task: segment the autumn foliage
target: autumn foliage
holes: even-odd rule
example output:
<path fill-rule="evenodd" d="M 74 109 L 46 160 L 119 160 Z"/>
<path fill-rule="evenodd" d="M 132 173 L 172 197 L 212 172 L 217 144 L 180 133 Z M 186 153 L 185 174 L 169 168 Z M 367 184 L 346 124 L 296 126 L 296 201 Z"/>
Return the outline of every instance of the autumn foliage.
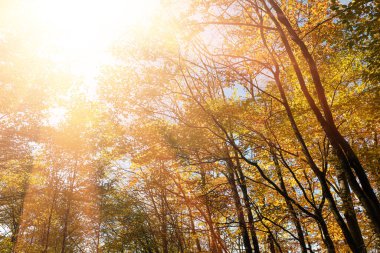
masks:
<path fill-rule="evenodd" d="M 33 53 L 39 45 L 25 42 L 25 33 L 1 32 L 0 107 L 0 252 L 216 252 L 303 252 L 376 252 L 380 247 L 380 156 L 379 135 L 380 125 L 379 60 L 378 53 L 380 32 L 372 27 L 379 27 L 380 5 L 373 0 L 341 1 L 320 0 L 316 1 L 245 0 L 183 1 L 161 1 L 150 23 L 130 28 L 129 35 L 115 41 L 112 47 L 113 60 L 103 64 L 90 94 L 83 90 L 87 82 L 52 60 Z"/>

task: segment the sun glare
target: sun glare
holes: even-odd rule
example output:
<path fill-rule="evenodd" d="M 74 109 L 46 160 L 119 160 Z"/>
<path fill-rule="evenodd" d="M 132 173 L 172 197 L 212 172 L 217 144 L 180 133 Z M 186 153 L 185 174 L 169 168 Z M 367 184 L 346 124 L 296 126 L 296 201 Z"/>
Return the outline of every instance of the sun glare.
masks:
<path fill-rule="evenodd" d="M 74 87 L 74 91 L 78 91 L 85 94 L 88 99 L 96 98 L 97 90 L 97 79 L 101 65 L 112 64 L 113 60 L 111 49 L 115 42 L 122 38 L 133 36 L 133 32 L 150 25 L 154 20 L 154 14 L 159 11 L 160 0 L 32 0 L 0 0 L 0 41 L 7 36 L 17 38 L 17 42 L 11 45 L 13 54 L 22 56 L 29 55 L 34 59 L 47 59 L 52 68 L 61 70 L 68 78 L 67 86 Z M 63 119 L 64 112 L 59 104 L 58 108 L 51 111 L 50 125 L 55 125 Z M 71 94 L 61 94 L 66 98 L 71 99 Z M 18 41 L 22 41 L 22 46 L 20 46 Z M 41 69 L 46 68 L 45 64 Z"/>
<path fill-rule="evenodd" d="M 33 15 L 33 20 L 37 29 L 35 36 L 43 37 L 45 45 L 43 51 L 47 56 L 61 64 L 67 64 L 67 66 L 73 74 L 81 75 L 91 83 L 91 79 L 96 75 L 99 65 L 109 60 L 110 56 L 108 49 L 119 36 L 126 34 L 129 28 L 139 26 L 145 26 L 151 21 L 153 12 L 159 4 L 159 0 L 137 0 L 133 1 L 129 0 L 72 0 L 60 1 L 48 0 L 29 1 L 27 8 L 24 4 L 23 8 Z"/>

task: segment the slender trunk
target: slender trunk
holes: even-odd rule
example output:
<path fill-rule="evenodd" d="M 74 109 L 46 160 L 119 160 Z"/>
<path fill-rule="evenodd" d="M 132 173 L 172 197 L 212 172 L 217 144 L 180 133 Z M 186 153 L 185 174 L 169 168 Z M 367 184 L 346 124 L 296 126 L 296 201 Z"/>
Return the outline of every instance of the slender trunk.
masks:
<path fill-rule="evenodd" d="M 57 181 L 58 181 L 56 172 L 52 175 L 53 179 L 50 182 L 50 183 L 53 188 L 53 194 L 51 197 L 51 205 L 50 205 L 48 218 L 47 225 L 47 229 L 45 241 L 45 244 L 43 252 L 44 253 L 48 252 L 50 236 L 51 223 L 53 215 L 53 212 L 56 204 L 57 194 L 58 196 Z"/>
<path fill-rule="evenodd" d="M 309 239 L 308 232 L 306 228 L 305 229 L 305 236 L 307 243 L 309 252 L 311 253 L 315 253 L 314 252 L 312 249 L 312 245 L 310 240 Z"/>
<path fill-rule="evenodd" d="M 342 167 L 343 165 L 338 161 L 335 165 L 335 169 L 340 188 L 340 196 L 342 200 L 342 207 L 345 218 L 347 222 L 348 227 L 352 234 L 356 243 L 360 248 L 358 252 L 366 253 L 366 250 L 361 230 L 355 213 L 353 201 L 351 195 L 350 189 L 347 180 L 347 178 Z"/>
<path fill-rule="evenodd" d="M 257 213 L 264 228 L 265 227 L 267 230 L 268 236 L 267 241 L 269 238 L 270 242 L 270 246 L 273 247 L 272 249 L 270 248 L 271 251 L 276 252 L 283 253 L 283 251 L 280 244 L 276 238 L 274 234 L 271 230 L 271 229 L 268 225 L 267 226 L 263 220 L 264 218 L 261 213 L 260 213 L 258 209 L 256 209 L 256 213 Z M 277 245 L 277 249 L 276 251 L 276 247 Z"/>
<path fill-rule="evenodd" d="M 246 223 L 244 215 L 243 208 L 240 201 L 240 197 L 237 189 L 237 185 L 236 185 L 234 172 L 233 170 L 234 166 L 231 160 L 232 159 L 227 158 L 227 179 L 229 183 L 236 210 L 239 224 L 239 226 L 243 240 L 244 246 L 245 246 L 245 250 L 247 253 L 251 253 L 253 252 Z"/>
<path fill-rule="evenodd" d="M 65 212 L 65 216 L 63 232 L 63 237 L 61 249 L 61 253 L 64 253 L 66 249 L 67 237 L 68 228 L 68 224 L 70 212 L 71 204 L 68 204 L 68 205 Z"/>
<path fill-rule="evenodd" d="M 271 253 L 276 253 L 275 246 L 275 244 L 274 244 L 272 235 L 270 234 L 267 239 L 269 251 Z"/>
<path fill-rule="evenodd" d="M 210 234 L 210 243 L 209 245 L 211 252 L 215 253 L 219 253 L 220 252 L 217 241 L 217 236 L 214 229 L 214 225 L 212 219 L 212 217 L 209 205 L 209 201 L 207 195 L 208 194 L 204 194 L 204 203 L 206 208 L 206 212 L 204 216 L 204 217 L 209 228 Z M 204 189 L 206 184 L 206 176 L 204 171 L 202 169 L 201 174 L 201 181 L 202 189 Z"/>
<path fill-rule="evenodd" d="M 196 232 L 193 215 L 192 209 L 191 208 L 189 199 L 188 199 L 184 190 L 182 187 L 180 182 L 177 183 L 174 179 L 174 181 L 182 195 L 182 197 L 183 197 L 189 213 L 190 224 L 191 232 L 192 235 L 195 239 L 196 249 L 197 247 L 197 252 L 201 252 L 202 250 L 200 243 L 199 238 Z M 202 181 L 203 183 L 203 178 Z"/>
<path fill-rule="evenodd" d="M 355 251 L 357 250 L 357 246 L 349 230 L 340 213 L 327 183 L 324 173 L 319 170 L 312 157 L 303 138 L 303 137 L 299 130 L 292 113 L 284 90 L 281 81 L 280 82 L 278 71 L 275 74 L 275 80 L 281 95 L 283 102 L 285 108 L 293 130 L 299 143 L 300 143 L 302 150 L 306 158 L 308 163 L 320 182 L 323 194 L 326 198 L 328 202 L 329 207 L 333 214 L 335 219 L 340 227 L 344 235 L 347 242 L 352 250 Z"/>
<path fill-rule="evenodd" d="M 322 236 L 322 240 L 323 240 L 326 247 L 327 252 L 330 253 L 335 253 L 335 247 L 328 230 L 327 225 L 320 211 L 316 211 L 316 214 L 319 218 L 319 225 L 321 230 Z"/>
<path fill-rule="evenodd" d="M 178 227 L 178 221 L 176 217 L 173 217 L 172 213 L 173 213 L 171 209 L 170 208 L 166 195 L 164 195 L 164 204 L 165 204 L 168 216 L 169 216 L 172 223 L 179 248 L 179 252 L 183 253 L 184 251 L 183 239 Z"/>
<path fill-rule="evenodd" d="M 151 191 L 151 189 L 147 189 L 148 197 L 150 198 L 151 204 L 152 202 L 154 212 L 159 221 L 159 236 L 158 234 L 160 241 L 161 239 L 161 245 L 163 244 L 163 240 L 162 223 L 162 218 L 159 210 L 158 209 L 156 202 L 153 196 L 154 195 Z M 160 251 L 157 246 L 156 249 L 155 247 L 156 252 L 160 252 Z"/>
<path fill-rule="evenodd" d="M 74 187 L 76 176 L 76 168 L 74 168 L 74 171 L 72 176 L 70 180 L 70 184 L 68 193 L 68 197 L 67 202 L 68 200 L 67 206 L 65 212 L 64 220 L 63 235 L 61 250 L 61 253 L 64 253 L 66 249 L 67 238 L 68 230 L 68 226 L 70 215 L 72 201 L 72 197 L 74 189 Z"/>
<path fill-rule="evenodd" d="M 236 163 L 236 168 L 239 176 L 239 180 L 238 180 L 240 188 L 243 194 L 243 199 L 247 214 L 248 219 L 248 223 L 252 241 L 255 253 L 260 253 L 260 250 L 257 236 L 254 221 L 252 210 L 248 193 L 247 185 L 245 176 L 242 170 L 242 168 L 236 150 L 235 151 Z"/>
<path fill-rule="evenodd" d="M 24 195 L 22 198 L 18 215 L 14 213 L 13 214 L 13 228 L 11 240 L 12 245 L 12 249 L 11 251 L 12 253 L 16 253 L 16 249 L 19 235 L 22 216 L 23 214 L 23 210 L 24 206 L 27 187 L 30 184 L 26 183 L 24 187 L 24 190 L 25 194 L 22 195 Z"/>
<path fill-rule="evenodd" d="M 162 205 L 161 212 L 161 218 L 162 216 L 161 223 L 161 234 L 163 253 L 169 253 L 168 243 L 167 232 L 167 215 L 165 205 Z M 162 203 L 163 202 L 162 197 L 162 195 L 161 196 L 161 201 Z M 162 191 L 161 193 L 162 194 Z"/>
<path fill-rule="evenodd" d="M 55 197 L 54 195 L 52 202 L 51 206 L 50 206 L 48 218 L 47 225 L 47 230 L 46 235 L 45 244 L 44 248 L 43 253 L 46 253 L 48 250 L 49 244 L 51 223 L 53 211 L 55 204 Z"/>
<path fill-rule="evenodd" d="M 223 251 L 222 250 L 221 248 L 225 249 L 225 248 L 219 234 L 217 229 L 215 227 L 213 222 L 210 208 L 209 204 L 206 204 L 206 214 L 205 219 L 210 231 L 211 242 L 210 246 L 211 252 L 215 253 L 219 253 Z"/>
<path fill-rule="evenodd" d="M 320 182 L 323 194 L 326 198 L 328 202 L 329 207 L 333 214 L 335 219 L 340 227 L 345 237 L 347 243 L 353 251 L 357 251 L 358 248 L 347 226 L 338 209 L 334 199 L 332 195 L 323 172 L 319 170 L 318 166 L 315 163 L 299 130 L 292 113 L 279 76 L 279 71 L 277 63 L 276 65 L 276 69 L 274 73 L 275 81 L 278 88 L 280 92 L 281 97 L 293 130 L 297 139 L 300 144 L 307 161 L 313 171 L 318 178 Z M 275 24 L 277 28 L 286 50 L 292 63 L 296 73 L 298 79 L 301 84 L 302 91 L 307 90 L 305 81 L 299 66 L 284 32 L 281 26 L 277 20 L 274 16 L 269 8 L 266 4 L 264 0 L 261 0 L 265 8 L 270 17 Z M 322 118 L 324 117 L 320 115 Z"/>
<path fill-rule="evenodd" d="M 223 241 L 220 236 L 219 231 L 214 227 L 214 223 L 213 221 L 209 203 L 209 200 L 207 194 L 204 194 L 203 197 L 204 200 L 204 204 L 206 208 L 206 213 L 201 212 L 203 215 L 209 228 L 210 232 L 211 241 L 210 246 L 210 251 L 214 253 L 227 252 L 227 249 Z M 201 176 L 201 180 L 202 190 L 204 190 L 206 186 L 206 174 L 203 168 L 202 167 L 200 172 Z"/>
<path fill-rule="evenodd" d="M 192 211 L 190 207 L 188 206 L 189 215 L 190 219 L 190 222 L 192 234 L 195 239 L 196 246 L 197 250 L 197 252 L 202 252 L 202 250 L 198 236 L 196 232 L 195 227 Z"/>
<path fill-rule="evenodd" d="M 292 218 L 292 221 L 295 227 L 297 232 L 298 238 L 302 253 L 307 253 L 307 249 L 304 234 L 302 228 L 301 223 L 295 210 L 291 202 L 287 199 L 285 199 L 286 204 L 290 214 Z M 287 196 L 288 194 L 283 178 L 280 166 L 277 157 L 272 147 L 271 151 L 273 159 L 275 166 L 276 172 L 280 182 L 280 187 L 284 192 Z"/>
<path fill-rule="evenodd" d="M 160 188 L 160 193 L 159 198 L 160 196 L 160 203 L 161 207 L 160 210 L 161 231 L 162 247 L 163 253 L 169 253 L 168 236 L 167 219 L 167 215 L 168 215 L 166 206 L 164 198 L 165 198 L 166 192 L 163 186 L 161 190 Z M 163 175 L 163 173 L 159 173 L 162 175 Z"/>
<path fill-rule="evenodd" d="M 343 167 L 348 177 L 348 181 L 362 203 L 367 212 L 368 216 L 373 224 L 376 233 L 379 237 L 380 231 L 380 203 L 371 185 L 366 173 L 359 160 L 349 143 L 347 141 L 341 134 L 337 128 L 334 121 L 329 104 L 328 104 L 323 86 L 321 82 L 318 69 L 313 57 L 308 50 L 304 42 L 298 35 L 281 9 L 274 0 L 268 0 L 275 11 L 278 19 L 285 27 L 290 35 L 291 39 L 298 45 L 305 59 L 306 59 L 321 106 L 324 113 L 324 118 L 319 110 L 303 82 L 300 82 L 301 88 L 305 95 L 309 104 L 316 116 L 342 163 L 348 165 Z M 357 178 L 359 179 L 360 185 L 357 182 L 355 177 L 350 168 L 354 170 Z"/>

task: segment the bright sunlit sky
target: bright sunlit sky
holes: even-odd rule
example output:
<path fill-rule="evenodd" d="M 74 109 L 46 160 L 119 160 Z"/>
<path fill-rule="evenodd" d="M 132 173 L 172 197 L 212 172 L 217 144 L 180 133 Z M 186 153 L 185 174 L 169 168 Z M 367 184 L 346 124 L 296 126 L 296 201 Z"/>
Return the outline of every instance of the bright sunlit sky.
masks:
<path fill-rule="evenodd" d="M 119 38 L 133 36 L 131 28 L 136 29 L 149 25 L 153 21 L 153 15 L 160 5 L 160 0 L 0 0 L 0 40 L 4 38 L 5 34 L 14 36 L 23 42 L 23 46 L 10 44 L 12 54 L 25 55 L 25 53 L 34 55 L 38 58 L 48 59 L 53 65 L 58 66 L 78 80 L 79 85 L 74 84 L 77 89 L 85 94 L 90 99 L 96 97 L 96 79 L 102 65 L 112 63 L 113 59 L 110 49 Z M 48 122 L 52 125 L 58 124 L 64 117 L 66 110 L 62 105 L 52 105 L 48 113 Z"/>
<path fill-rule="evenodd" d="M 63 1 L 53 0 L 0 0 L 2 29 L 16 33 L 25 32 L 33 41 L 37 41 L 39 53 L 59 64 L 64 64 L 72 73 L 83 77 L 90 89 L 94 82 L 94 78 L 97 74 L 99 66 L 110 61 L 111 56 L 108 49 L 121 35 L 125 36 L 127 29 L 134 26 L 144 26 L 150 22 L 154 11 L 159 5 L 159 0 L 67 0 Z"/>
<path fill-rule="evenodd" d="M 141 0 L 137 1 L 109 0 L 100 0 L 96 1 L 86 0 L 72 0 L 60 1 L 42 0 L 33 6 L 43 26 L 44 24 L 51 35 L 52 44 L 53 42 L 58 50 L 56 57 L 69 58 L 74 58 L 73 66 L 74 70 L 87 75 L 94 71 L 93 68 L 107 58 L 106 51 L 110 46 L 125 30 L 129 26 L 138 25 L 142 25 L 148 21 L 152 12 L 158 6 L 158 0 Z"/>

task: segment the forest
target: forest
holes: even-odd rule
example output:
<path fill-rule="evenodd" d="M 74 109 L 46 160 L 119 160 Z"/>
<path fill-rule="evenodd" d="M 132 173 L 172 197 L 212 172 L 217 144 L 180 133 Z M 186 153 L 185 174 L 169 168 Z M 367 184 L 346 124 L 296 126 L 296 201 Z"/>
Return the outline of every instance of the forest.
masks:
<path fill-rule="evenodd" d="M 380 252 L 380 2 L 375 0 L 90 0 L 0 0 L 0 253 L 252 253 Z"/>

